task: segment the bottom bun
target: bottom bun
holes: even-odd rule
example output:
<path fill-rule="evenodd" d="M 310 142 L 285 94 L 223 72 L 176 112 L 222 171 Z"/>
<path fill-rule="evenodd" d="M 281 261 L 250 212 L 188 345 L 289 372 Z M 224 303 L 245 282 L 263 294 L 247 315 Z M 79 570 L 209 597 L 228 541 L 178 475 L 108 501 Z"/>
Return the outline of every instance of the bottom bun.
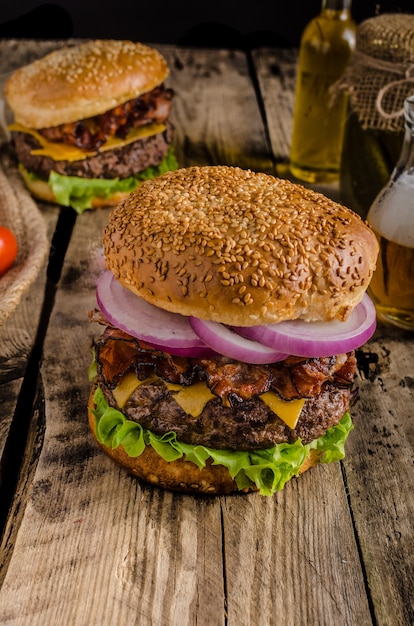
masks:
<path fill-rule="evenodd" d="M 54 194 L 52 189 L 47 182 L 39 179 L 31 179 L 25 170 L 19 170 L 24 180 L 26 186 L 32 195 L 36 198 L 48 203 L 59 204 Z M 92 208 L 99 208 L 115 206 L 129 195 L 130 192 L 117 192 L 108 197 L 96 196 L 92 199 Z"/>
<path fill-rule="evenodd" d="M 95 386 L 91 392 L 88 405 L 88 419 L 90 428 L 97 443 L 109 457 L 131 474 L 153 485 L 164 489 L 188 494 L 225 495 L 236 493 L 242 494 L 257 491 L 254 484 L 249 488 L 240 490 L 225 466 L 215 465 L 208 462 L 204 468 L 200 469 L 193 463 L 182 458 L 172 461 L 165 461 L 151 446 L 147 446 L 140 456 L 132 458 L 125 451 L 122 444 L 113 449 L 104 445 L 96 439 L 95 424 L 95 418 L 92 412 L 96 405 L 93 400 Z M 300 468 L 299 475 L 318 464 L 322 456 L 321 451 L 312 450 Z"/>

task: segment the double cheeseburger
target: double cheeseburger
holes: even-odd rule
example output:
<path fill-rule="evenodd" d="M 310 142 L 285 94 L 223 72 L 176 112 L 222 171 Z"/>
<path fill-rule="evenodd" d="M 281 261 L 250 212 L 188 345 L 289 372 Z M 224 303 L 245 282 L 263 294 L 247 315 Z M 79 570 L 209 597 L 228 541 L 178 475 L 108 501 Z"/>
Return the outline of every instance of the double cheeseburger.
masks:
<path fill-rule="evenodd" d="M 173 129 L 169 117 L 174 92 L 163 84 L 169 74 L 167 63 L 158 51 L 140 43 L 116 40 L 98 40 L 59 49 L 15 71 L 6 83 L 5 94 L 15 121 L 9 126 L 11 137 L 25 182 L 34 196 L 42 200 L 72 207 L 79 212 L 92 208 L 116 204 L 128 195 L 141 181 L 177 167 L 172 147 Z"/>
<path fill-rule="evenodd" d="M 286 482 L 318 463 L 326 463 L 344 458 L 344 443 L 353 426 L 349 410 L 355 395 L 356 349 L 371 337 L 375 329 L 375 309 L 365 292 L 372 275 L 378 252 L 377 240 L 368 225 L 354 212 L 316 192 L 269 175 L 226 166 L 186 167 L 145 182 L 112 211 L 102 237 L 106 268 L 97 282 L 97 306 L 88 317 L 104 327 L 101 337 L 94 342 L 94 359 L 90 369 L 92 387 L 88 405 L 89 425 L 98 443 L 109 456 L 135 476 L 160 487 L 188 493 L 217 494 L 256 491 L 268 496 L 283 488 Z"/>

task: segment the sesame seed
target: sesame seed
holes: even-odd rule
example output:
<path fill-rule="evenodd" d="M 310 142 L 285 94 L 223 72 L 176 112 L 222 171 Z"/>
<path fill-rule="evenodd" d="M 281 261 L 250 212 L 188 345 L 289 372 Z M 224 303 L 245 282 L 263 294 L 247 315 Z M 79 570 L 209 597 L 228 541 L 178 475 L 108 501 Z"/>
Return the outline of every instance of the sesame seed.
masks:
<path fill-rule="evenodd" d="M 352 281 L 363 281 L 371 270 L 367 267 L 363 239 L 357 233 L 361 230 L 362 220 L 345 207 L 309 189 L 269 175 L 227 166 L 193 166 L 166 173 L 153 180 L 144 182 L 112 211 L 104 236 L 104 252 L 110 268 L 116 268 L 122 280 L 130 280 L 133 285 L 142 274 L 143 291 L 151 288 L 163 300 L 166 289 L 179 310 L 191 315 L 199 300 L 208 301 L 208 311 L 213 315 L 231 305 L 240 309 L 255 306 L 259 314 L 271 320 L 279 308 L 287 308 L 285 315 L 306 317 L 315 295 L 334 297 L 344 289 L 351 291 Z M 137 265 L 132 258 L 142 258 L 146 263 Z M 344 309 L 343 303 L 338 299 L 338 311 Z M 158 282 L 168 285 L 157 289 Z M 295 313 L 294 306 L 304 309 Z M 284 305 L 275 306 L 279 299 Z"/>

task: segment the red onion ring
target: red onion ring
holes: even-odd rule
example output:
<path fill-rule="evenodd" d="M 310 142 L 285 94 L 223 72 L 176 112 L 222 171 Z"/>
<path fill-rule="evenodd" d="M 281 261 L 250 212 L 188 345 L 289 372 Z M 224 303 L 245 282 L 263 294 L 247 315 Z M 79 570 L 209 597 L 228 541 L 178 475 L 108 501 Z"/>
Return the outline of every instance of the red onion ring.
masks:
<path fill-rule="evenodd" d="M 175 355 L 199 358 L 216 356 L 220 354 L 236 360 L 257 364 L 264 364 L 280 361 L 291 355 L 311 358 L 324 357 L 351 351 L 359 347 L 371 338 L 376 328 L 376 315 L 375 306 L 366 293 L 345 322 L 334 320 L 327 322 L 306 322 L 302 320 L 294 320 L 261 326 L 245 327 L 229 327 L 219 323 L 169 312 L 149 303 L 126 288 L 117 280 L 111 271 L 106 269 L 97 281 L 96 296 L 99 307 L 110 323 L 131 335 L 148 343 L 156 349 Z"/>
<path fill-rule="evenodd" d="M 371 338 L 375 331 L 376 325 L 376 311 L 373 302 L 365 292 L 361 301 L 353 310 L 347 321 L 332 320 L 325 322 L 306 322 L 302 320 L 294 320 L 261 326 L 245 327 L 234 327 L 235 331 L 247 338 L 257 341 L 274 349 L 286 352 L 291 355 L 313 358 L 330 356 L 351 351 L 359 347 Z"/>
<path fill-rule="evenodd" d="M 200 319 L 195 317 L 190 317 L 189 320 L 191 326 L 197 335 L 208 345 L 214 350 L 230 358 L 248 363 L 257 364 L 263 364 L 277 362 L 285 359 L 288 355 L 280 352 L 255 341 L 252 341 L 243 337 L 224 325 L 213 321 Z"/>
<path fill-rule="evenodd" d="M 215 354 L 198 336 L 192 329 L 187 318 L 179 314 L 166 311 L 149 303 L 126 288 L 117 280 L 111 271 L 105 270 L 98 279 L 96 287 L 96 294 L 97 304 L 110 323 L 134 337 L 150 344 L 155 348 L 178 356 L 203 357 L 211 357 Z"/>

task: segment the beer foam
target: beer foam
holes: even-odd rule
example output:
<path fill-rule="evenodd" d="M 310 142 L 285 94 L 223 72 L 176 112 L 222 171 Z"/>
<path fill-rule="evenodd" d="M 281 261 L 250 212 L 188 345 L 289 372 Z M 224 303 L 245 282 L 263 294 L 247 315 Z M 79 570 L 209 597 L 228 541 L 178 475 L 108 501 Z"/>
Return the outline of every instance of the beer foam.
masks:
<path fill-rule="evenodd" d="M 397 180 L 393 182 L 378 195 L 371 208 L 368 214 L 367 219 L 376 232 L 391 241 L 405 247 L 414 248 L 414 175 L 403 172 Z"/>

